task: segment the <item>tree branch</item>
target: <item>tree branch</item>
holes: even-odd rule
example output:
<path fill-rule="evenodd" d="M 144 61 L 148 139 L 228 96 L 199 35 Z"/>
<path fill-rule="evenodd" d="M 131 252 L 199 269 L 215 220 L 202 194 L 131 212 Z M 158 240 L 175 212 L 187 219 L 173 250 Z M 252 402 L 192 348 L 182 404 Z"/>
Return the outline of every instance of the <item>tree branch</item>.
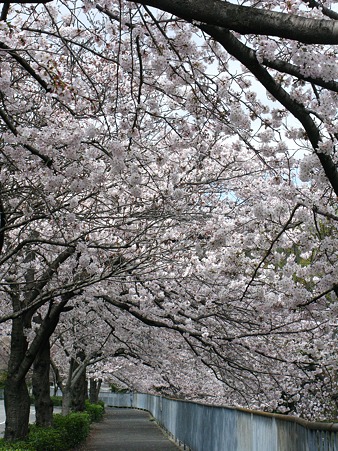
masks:
<path fill-rule="evenodd" d="M 241 297 L 241 300 L 243 300 L 250 287 L 255 279 L 257 275 L 259 270 L 262 266 L 270 254 L 274 246 L 282 235 L 288 228 L 296 212 L 301 205 L 302 204 L 297 204 L 293 209 L 289 217 L 289 218 L 284 225 L 281 230 L 277 235 L 272 241 L 268 249 L 260 262 L 255 269 L 251 278 L 246 287 Z"/>
<path fill-rule="evenodd" d="M 7 15 L 9 10 L 10 3 L 8 2 L 4 2 L 4 3 L 1 14 L 0 19 L 0 21 L 5 21 L 7 19 Z"/>
<path fill-rule="evenodd" d="M 285 61 L 276 59 L 272 61 L 268 60 L 264 58 L 262 63 L 266 66 L 276 70 L 280 72 L 283 72 L 296 77 L 301 80 L 309 82 L 335 92 L 338 92 L 338 84 L 335 80 L 325 81 L 320 78 L 316 78 L 304 76 L 301 72 L 298 67 L 292 64 Z"/>
<path fill-rule="evenodd" d="M 225 28 L 243 34 L 269 35 L 311 44 L 338 44 L 338 24 L 336 21 L 323 19 L 312 19 L 291 14 L 232 4 L 226 1 L 218 0 L 208 0 L 207 7 L 204 0 L 139 0 L 135 3 L 154 7 L 175 15 L 189 22 L 197 21 L 207 25 Z"/>
<path fill-rule="evenodd" d="M 34 71 L 32 67 L 28 64 L 26 60 L 19 55 L 18 55 L 16 50 L 12 49 L 2 42 L 0 42 L 0 49 L 4 50 L 9 54 L 28 72 L 42 87 L 46 92 L 50 92 L 51 91 L 51 87 L 42 79 L 36 71 Z"/>
<path fill-rule="evenodd" d="M 322 11 L 323 15 L 324 15 L 331 18 L 335 20 L 338 20 L 338 13 L 330 9 L 325 6 L 320 2 L 318 2 L 315 0 L 302 0 L 305 1 L 303 2 L 308 4 L 310 8 L 315 9 L 313 8 L 319 9 Z"/>
<path fill-rule="evenodd" d="M 321 163 L 323 169 L 333 189 L 338 197 L 338 173 L 337 168 L 330 156 L 322 153 L 318 152 L 318 146 L 321 140 L 319 130 L 306 108 L 291 97 L 287 91 L 270 75 L 266 68 L 261 65 L 257 59 L 254 51 L 241 42 L 228 30 L 217 27 L 212 27 L 200 24 L 199 28 L 211 36 L 224 47 L 227 52 L 233 56 L 247 68 L 267 90 L 270 94 L 284 106 L 295 118 L 299 120 L 306 132 L 309 140 Z"/>
<path fill-rule="evenodd" d="M 21 144 L 21 145 L 34 155 L 38 156 L 46 165 L 47 167 L 51 168 L 53 164 L 53 160 L 49 157 L 40 153 L 39 151 L 32 146 L 28 144 Z M 10 130 L 15 136 L 19 135 L 10 117 L 0 108 L 0 116 Z"/>

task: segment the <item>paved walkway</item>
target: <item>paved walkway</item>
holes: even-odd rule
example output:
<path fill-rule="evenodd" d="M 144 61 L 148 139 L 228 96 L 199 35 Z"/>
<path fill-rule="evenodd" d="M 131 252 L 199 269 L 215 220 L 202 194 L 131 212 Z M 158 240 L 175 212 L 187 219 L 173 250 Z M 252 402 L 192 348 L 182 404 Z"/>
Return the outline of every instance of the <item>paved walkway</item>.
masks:
<path fill-rule="evenodd" d="M 123 408 L 106 408 L 106 413 L 103 421 L 92 425 L 92 430 L 89 438 L 86 443 L 79 448 L 78 451 L 177 451 L 179 448 L 171 441 L 167 437 L 161 429 L 151 418 L 148 412 L 138 410 Z"/>

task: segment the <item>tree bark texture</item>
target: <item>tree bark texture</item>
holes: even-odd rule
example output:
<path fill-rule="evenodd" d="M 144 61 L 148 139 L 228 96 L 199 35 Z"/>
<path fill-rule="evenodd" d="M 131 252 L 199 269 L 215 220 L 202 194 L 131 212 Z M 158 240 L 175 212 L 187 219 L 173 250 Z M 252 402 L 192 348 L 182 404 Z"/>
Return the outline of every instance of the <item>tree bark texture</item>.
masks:
<path fill-rule="evenodd" d="M 85 366 L 82 371 L 80 371 L 79 377 L 77 377 L 72 389 L 72 411 L 80 412 L 85 410 L 85 402 L 88 397 L 88 392 L 86 375 Z M 79 364 L 75 361 L 75 368 L 78 368 Z"/>
<path fill-rule="evenodd" d="M 24 357 L 28 346 L 26 338 L 23 332 L 24 330 L 22 316 L 13 320 L 12 324 L 11 345 L 11 349 L 8 368 L 8 376 L 5 385 L 4 399 L 5 405 L 6 416 L 5 433 L 4 438 L 9 441 L 16 440 L 25 439 L 28 433 L 30 405 L 30 400 L 25 378 L 17 372 Z"/>
<path fill-rule="evenodd" d="M 99 400 L 99 394 L 101 386 L 102 381 L 101 379 L 97 380 L 90 378 L 89 397 L 90 403 L 95 404 L 97 404 Z"/>
<path fill-rule="evenodd" d="M 9 441 L 25 439 L 28 433 L 30 406 L 30 399 L 27 386 L 25 380 L 18 380 L 14 377 L 8 376 L 5 386 L 5 394 L 4 398 L 5 404 L 6 418 L 5 433 L 4 438 Z"/>
<path fill-rule="evenodd" d="M 50 382 L 49 378 L 50 370 L 50 345 L 48 340 L 41 348 L 37 354 L 33 366 L 33 376 L 32 380 L 33 388 L 33 394 L 35 403 L 36 419 L 36 424 L 43 427 L 48 427 L 52 425 L 53 419 L 53 406 L 50 394 Z"/>
<path fill-rule="evenodd" d="M 32 312 L 28 312 L 12 320 L 11 346 L 7 382 L 5 386 L 5 401 L 6 419 L 5 440 L 16 440 L 23 439 L 27 436 L 29 421 L 30 401 L 25 379 L 27 373 L 32 366 L 37 355 L 40 351 L 43 352 L 43 347 L 45 346 L 58 323 L 59 317 L 67 301 L 67 300 L 52 307 L 47 316 L 42 320 L 35 337 L 29 347 L 24 333 L 25 327 L 29 326 L 32 316 Z M 20 310 L 20 298 L 18 288 L 13 284 L 12 296 L 13 308 L 14 312 Z M 49 378 L 47 388 L 49 389 Z"/>
<path fill-rule="evenodd" d="M 86 375 L 86 367 L 79 364 L 76 360 L 72 358 L 71 360 L 67 382 L 63 389 L 62 410 L 62 415 L 68 415 L 71 410 L 76 411 L 85 411 L 85 400 L 87 399 L 88 395 Z"/>
<path fill-rule="evenodd" d="M 71 401 L 72 399 L 71 388 L 70 384 L 67 384 L 64 388 L 62 395 L 62 415 L 64 416 L 68 415 L 71 411 Z"/>
<path fill-rule="evenodd" d="M 251 34 L 276 36 L 310 44 L 338 44 L 338 23 L 334 20 L 308 18 L 286 13 L 271 11 L 267 9 L 237 5 L 221 0 L 208 0 L 208 4 L 203 0 L 138 0 L 137 3 L 147 6 L 151 6 L 175 15 L 189 22 L 199 22 L 206 25 L 219 27 L 235 31 L 241 34 Z"/>

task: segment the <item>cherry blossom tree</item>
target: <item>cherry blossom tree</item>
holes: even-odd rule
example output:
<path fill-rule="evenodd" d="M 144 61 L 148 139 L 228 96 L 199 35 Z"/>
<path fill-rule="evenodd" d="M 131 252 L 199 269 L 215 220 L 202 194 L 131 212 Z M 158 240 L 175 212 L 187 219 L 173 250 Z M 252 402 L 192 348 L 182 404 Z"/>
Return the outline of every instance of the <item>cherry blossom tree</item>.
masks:
<path fill-rule="evenodd" d="M 205 215 L 200 198 L 205 194 L 201 186 L 213 183 L 224 170 L 222 162 L 211 161 L 213 168 L 206 169 L 197 165 L 199 158 L 205 159 L 200 143 L 201 129 L 191 124 L 185 131 L 183 124 L 185 98 L 178 91 L 173 98 L 165 96 L 160 85 L 154 92 L 152 82 L 144 87 L 136 73 L 142 68 L 138 40 L 132 41 L 132 49 L 126 39 L 121 41 L 118 57 L 125 58 L 125 62 L 105 55 L 112 52 L 108 45 L 99 54 L 103 66 L 93 65 L 92 58 L 98 54 L 96 38 L 82 62 L 83 41 L 77 48 L 75 68 L 81 68 L 79 77 L 72 62 L 63 56 L 64 41 L 59 37 L 57 12 L 50 7 L 42 17 L 38 9 L 29 7 L 9 21 L 2 23 L 3 42 L 2 87 L 2 191 L 3 213 L 5 217 L 3 254 L 1 262 L 3 285 L 3 321 L 12 319 L 12 345 L 6 394 L 7 421 L 6 439 L 25 437 L 28 421 L 28 396 L 25 377 L 34 360 L 47 343 L 70 299 L 88 286 L 105 280 L 139 276 L 158 268 L 159 262 L 172 259 L 185 244 L 176 238 L 184 224 L 201 221 Z M 130 71 L 122 45 L 131 51 L 138 63 L 137 70 Z M 141 104 L 141 95 L 145 96 L 150 108 L 156 110 L 155 121 L 152 115 L 146 115 Z M 45 30 L 51 26 L 47 42 L 41 29 L 27 28 L 27 19 Z M 116 88 L 106 77 L 111 72 L 121 79 Z M 205 138 L 213 146 L 215 141 L 205 125 Z M 30 52 L 21 54 L 20 45 L 30 45 Z M 111 34 L 121 31 L 118 21 Z M 82 33 L 85 37 L 89 31 L 85 26 Z"/>
<path fill-rule="evenodd" d="M 58 384 L 63 392 L 63 398 L 67 397 L 67 385 L 76 387 L 79 371 L 87 372 L 87 377 L 93 380 L 104 380 L 117 383 L 128 389 L 166 394 L 172 396 L 185 398 L 204 399 L 221 398 L 222 388 L 222 383 L 214 378 L 211 370 L 196 357 L 180 332 L 168 327 L 163 323 L 162 327 L 152 325 L 149 316 L 145 313 L 137 318 L 126 311 L 106 302 L 102 303 L 93 302 L 86 313 L 76 314 L 76 306 L 59 324 L 52 349 L 53 361 L 59 363 L 56 371 L 58 378 Z M 78 363 L 75 368 L 71 368 L 74 361 Z M 64 403 L 65 412 L 70 407 Z M 79 302 L 78 306 L 83 310 L 83 305 Z M 81 324 L 81 315 L 85 321 Z"/>
<path fill-rule="evenodd" d="M 289 308 L 272 308 L 262 303 L 254 309 L 244 304 L 242 308 L 238 302 L 228 302 L 213 295 L 212 290 L 203 293 L 190 291 L 188 301 L 174 302 L 174 292 L 166 293 L 166 302 L 160 296 L 157 301 L 161 308 L 156 312 L 151 304 L 145 305 L 145 292 L 141 285 L 137 288 L 139 299 L 134 295 L 133 303 L 122 301 L 105 299 L 111 307 L 102 307 L 100 316 L 112 329 L 113 347 L 106 346 L 96 363 L 88 369 L 90 377 L 107 379 L 130 389 L 162 394 L 218 404 L 239 405 L 280 412 L 296 413 L 308 418 L 316 418 L 331 415 L 335 405 L 334 395 L 336 384 L 334 376 L 336 367 L 332 365 L 332 351 L 335 345 L 324 326 L 320 327 L 300 311 L 290 315 Z M 206 299 L 209 299 L 208 308 L 202 313 Z M 311 347 L 304 345 L 304 339 L 311 343 Z M 92 342 L 87 349 L 88 355 L 93 346 Z M 199 283 L 194 279 L 194 288 Z M 154 292 L 159 293 L 159 284 Z M 101 336 L 107 328 L 103 326 Z M 81 345 L 86 342 L 80 338 Z M 85 325 L 79 329 L 85 330 Z"/>
<path fill-rule="evenodd" d="M 167 37 L 167 46 L 172 48 L 183 43 L 188 47 L 190 33 L 194 30 L 201 30 L 207 46 L 212 49 L 220 71 L 230 73 L 230 78 L 235 77 L 229 68 L 227 54 L 239 61 L 266 89 L 279 104 L 276 109 L 257 107 L 257 96 L 250 89 L 248 78 L 240 77 L 238 98 L 246 102 L 246 118 L 259 125 L 250 130 L 249 126 L 243 127 L 244 114 L 234 113 L 229 107 L 225 109 L 234 124 L 242 126 L 246 132 L 241 141 L 271 167 L 271 155 L 275 164 L 287 167 L 291 148 L 286 152 L 280 152 L 288 138 L 302 142 L 301 147 L 308 152 L 296 171 L 302 180 L 311 186 L 311 190 L 296 190 L 292 196 L 294 204 L 272 239 L 266 240 L 267 247 L 247 278 L 242 300 L 249 296 L 255 285 L 261 285 L 270 272 L 265 270 L 273 258 L 277 260 L 270 269 L 278 281 L 275 292 L 283 305 L 288 305 L 288 299 L 296 303 L 296 307 L 311 307 L 311 316 L 314 309 L 324 323 L 330 321 L 336 298 L 335 252 L 330 250 L 325 256 L 320 252 L 325 242 L 335 240 L 336 230 L 337 161 L 336 150 L 336 113 L 337 95 L 335 53 L 334 45 L 338 42 L 334 23 L 338 16 L 331 1 L 332 10 L 323 2 L 243 2 L 236 4 L 220 1 L 211 2 L 206 12 L 204 2 L 171 2 L 156 0 L 136 2 L 144 6 L 144 20 L 156 24 Z M 267 216 L 271 216 L 271 210 L 281 218 L 279 208 L 270 198 L 267 202 L 263 201 L 269 208 L 263 223 L 266 232 Z M 289 112 L 302 124 L 288 127 L 283 119 Z M 230 94 L 218 91 L 214 112 Z M 148 5 L 170 13 L 156 15 Z M 273 145 L 276 130 L 280 132 L 284 129 L 285 133 L 277 137 L 277 146 Z M 263 294 L 265 303 L 273 294 L 273 290 Z M 177 30 L 169 33 L 168 29 L 174 21 Z M 329 334 L 328 339 L 330 349 L 327 354 L 332 354 L 332 342 Z M 300 215 L 299 227 L 295 227 L 294 220 Z M 187 60 L 191 60 L 192 53 L 189 48 Z M 278 186 L 281 180 L 278 175 L 275 181 Z M 254 262 L 250 251 L 250 255 L 249 263 Z M 264 212 L 256 205 L 256 211 Z"/>
<path fill-rule="evenodd" d="M 77 298 L 72 304 L 72 311 L 60 322 L 53 338 L 52 351 L 52 365 L 56 378 L 56 382 L 62 393 L 62 411 L 65 415 L 69 413 L 71 409 L 76 410 L 84 410 L 84 406 L 85 400 L 88 394 L 87 379 L 88 368 L 110 358 L 117 356 L 120 352 L 118 347 L 114 346 L 113 334 L 114 326 L 104 317 L 107 315 L 100 315 L 100 306 L 95 302 L 90 302 L 86 299 Z"/>
<path fill-rule="evenodd" d="M 336 83 L 334 10 L 315 2 L 249 2 L 239 5 L 214 0 L 206 12 L 201 2 L 154 2 L 66 2 L 41 5 L 12 5 L 3 7 L 0 24 L 0 99 L 1 155 L 0 254 L 2 322 L 12 320 L 12 344 L 6 398 L 7 420 L 6 439 L 22 438 L 27 434 L 29 405 L 25 376 L 47 345 L 62 316 L 82 313 L 72 305 L 79 301 L 86 313 L 89 301 L 94 312 L 103 302 L 120 311 L 121 322 L 132 329 L 130 317 L 163 332 L 162 346 L 169 334 L 190 360 L 193 356 L 227 386 L 224 395 L 238 403 L 277 411 L 296 404 L 301 415 L 313 405 L 315 414 L 324 415 L 334 403 L 336 365 L 333 361 L 337 281 L 336 246 L 337 223 L 336 198 L 338 191 L 336 160 Z M 118 335 L 134 352 L 129 358 L 150 364 L 148 355 Z M 155 376 L 170 385 L 167 365 Z M 328 400 L 321 410 L 315 399 L 320 390 Z M 81 368 L 81 356 L 68 351 Z M 267 98 L 258 88 L 257 80 L 267 91 Z M 93 354 L 87 348 L 82 363 Z"/>
<path fill-rule="evenodd" d="M 338 13 L 321 2 L 312 1 L 258 2 L 247 1 L 233 4 L 227 1 L 215 0 L 209 3 L 207 11 L 203 1 L 189 1 L 185 2 L 161 0 L 145 0 L 136 3 L 144 5 L 145 9 L 150 6 L 166 11 L 194 25 L 245 66 L 276 100 L 283 106 L 283 110 L 274 112 L 275 119 L 289 111 L 302 125 L 304 138 L 308 141 L 336 195 L 338 194 L 338 184 L 335 149 L 337 137 L 335 130 L 337 92 L 335 55 L 334 46 L 338 39 L 336 24 Z"/>

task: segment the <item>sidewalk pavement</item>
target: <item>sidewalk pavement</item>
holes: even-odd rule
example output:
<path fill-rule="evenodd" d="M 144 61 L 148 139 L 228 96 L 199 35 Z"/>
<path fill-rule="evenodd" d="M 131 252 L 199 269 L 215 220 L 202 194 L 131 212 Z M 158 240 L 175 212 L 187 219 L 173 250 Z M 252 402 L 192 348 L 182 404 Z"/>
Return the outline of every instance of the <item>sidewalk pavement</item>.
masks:
<path fill-rule="evenodd" d="M 126 408 L 106 408 L 106 412 L 103 421 L 92 425 L 90 436 L 84 445 L 77 449 L 77 451 L 176 451 L 180 448 L 173 443 L 165 434 L 162 430 L 151 418 L 150 414 L 145 411 Z"/>

